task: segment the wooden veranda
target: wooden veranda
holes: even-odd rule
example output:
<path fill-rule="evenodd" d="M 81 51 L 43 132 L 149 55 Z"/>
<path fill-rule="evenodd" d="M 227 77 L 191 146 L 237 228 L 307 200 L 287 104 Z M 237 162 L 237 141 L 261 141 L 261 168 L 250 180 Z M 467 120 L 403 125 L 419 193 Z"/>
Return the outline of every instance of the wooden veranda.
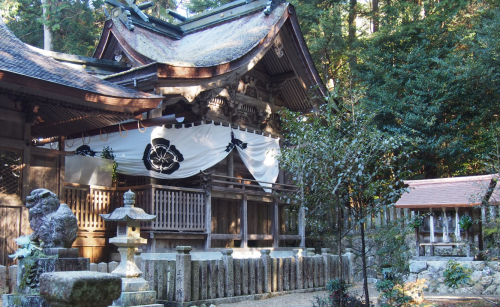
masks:
<path fill-rule="evenodd" d="M 143 236 L 149 238 L 147 251 L 152 253 L 174 250 L 176 245 L 188 244 L 199 250 L 211 251 L 226 247 L 270 247 L 277 248 L 284 245 L 284 241 L 304 241 L 304 231 L 300 234 L 297 226 L 298 214 L 292 214 L 287 208 L 293 204 L 287 196 L 297 192 L 296 186 L 269 182 L 265 192 L 258 181 L 205 173 L 192 180 L 194 187 L 182 187 L 151 184 L 123 187 L 101 187 L 66 183 L 61 201 L 67 203 L 76 215 L 79 223 L 79 237 L 75 243 L 75 247 L 79 247 L 83 256 L 95 259 L 105 259 L 111 248 L 106 243 L 108 238 L 114 236 L 116 225 L 104 222 L 98 214 L 111 212 L 117 207 L 122 206 L 123 193 L 129 189 L 136 193 L 136 206 L 140 207 L 150 214 L 157 214 L 157 219 L 151 222 L 142 223 L 141 229 Z"/>

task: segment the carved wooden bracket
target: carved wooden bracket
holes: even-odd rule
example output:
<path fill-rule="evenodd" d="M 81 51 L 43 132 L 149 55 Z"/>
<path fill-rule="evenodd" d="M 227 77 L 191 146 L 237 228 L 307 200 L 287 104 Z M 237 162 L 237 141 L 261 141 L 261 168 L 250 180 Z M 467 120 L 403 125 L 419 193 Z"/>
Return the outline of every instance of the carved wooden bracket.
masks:
<path fill-rule="evenodd" d="M 284 49 L 282 41 L 281 36 L 278 34 L 275 39 L 273 46 L 273 48 L 275 52 L 278 57 L 278 58 L 282 58 L 284 55 Z"/>

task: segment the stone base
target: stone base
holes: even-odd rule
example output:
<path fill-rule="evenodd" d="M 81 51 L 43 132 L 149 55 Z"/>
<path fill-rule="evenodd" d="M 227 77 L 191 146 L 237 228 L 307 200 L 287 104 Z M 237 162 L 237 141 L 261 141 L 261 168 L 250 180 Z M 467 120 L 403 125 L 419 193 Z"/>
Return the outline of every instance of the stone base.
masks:
<path fill-rule="evenodd" d="M 122 292 L 134 292 L 145 291 L 149 291 L 149 282 L 142 278 L 122 278 Z"/>
<path fill-rule="evenodd" d="M 43 248 L 43 253 L 49 256 L 57 255 L 59 259 L 60 258 L 78 258 L 79 254 L 79 252 L 78 248 Z"/>
<path fill-rule="evenodd" d="M 67 271 L 90 271 L 90 258 L 39 258 L 37 262 L 38 272 L 38 276 L 44 273 Z M 25 294 L 29 294 L 34 291 L 37 292 L 37 289 L 30 289 L 29 287 L 23 288 L 20 287 L 20 283 L 22 282 L 24 274 L 26 274 L 26 270 L 25 266 L 24 259 L 19 259 L 18 264 L 17 281 L 18 293 Z"/>
<path fill-rule="evenodd" d="M 113 306 L 122 306 L 126 307 L 150 305 L 151 304 L 156 304 L 156 291 L 140 291 L 136 292 L 122 292 L 120 298 L 114 301 L 113 302 Z"/>
<path fill-rule="evenodd" d="M 32 295 L 12 294 L 3 294 L 3 300 L 2 307 L 50 307 L 46 300 L 41 297 L 37 295 Z"/>

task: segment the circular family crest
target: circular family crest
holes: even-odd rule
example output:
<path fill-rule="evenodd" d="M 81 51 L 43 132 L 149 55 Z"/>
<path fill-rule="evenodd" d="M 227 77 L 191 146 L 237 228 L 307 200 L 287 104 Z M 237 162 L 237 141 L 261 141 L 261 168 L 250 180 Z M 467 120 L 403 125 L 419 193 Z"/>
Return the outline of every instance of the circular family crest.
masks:
<path fill-rule="evenodd" d="M 78 147 L 75 152 L 76 155 L 80 155 L 94 157 L 96 154 L 96 152 L 92 151 L 90 147 L 87 145 L 83 145 L 79 147 Z"/>
<path fill-rule="evenodd" d="M 164 174 L 171 174 L 180 168 L 179 162 L 182 162 L 184 159 L 182 154 L 177 150 L 175 146 L 170 144 L 170 141 L 162 138 L 155 138 L 151 143 L 146 146 L 143 157 L 143 161 L 146 169 L 158 172 Z"/>

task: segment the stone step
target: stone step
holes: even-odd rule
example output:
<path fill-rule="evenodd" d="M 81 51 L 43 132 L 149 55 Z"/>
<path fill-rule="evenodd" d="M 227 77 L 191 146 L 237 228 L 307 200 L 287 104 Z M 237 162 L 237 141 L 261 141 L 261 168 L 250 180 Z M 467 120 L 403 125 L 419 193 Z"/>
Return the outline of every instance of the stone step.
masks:
<path fill-rule="evenodd" d="M 162 304 L 151 304 L 147 305 L 143 305 L 131 306 L 127 306 L 130 307 L 164 307 L 164 305 Z M 118 307 L 116 306 L 108 306 L 111 307 Z"/>

